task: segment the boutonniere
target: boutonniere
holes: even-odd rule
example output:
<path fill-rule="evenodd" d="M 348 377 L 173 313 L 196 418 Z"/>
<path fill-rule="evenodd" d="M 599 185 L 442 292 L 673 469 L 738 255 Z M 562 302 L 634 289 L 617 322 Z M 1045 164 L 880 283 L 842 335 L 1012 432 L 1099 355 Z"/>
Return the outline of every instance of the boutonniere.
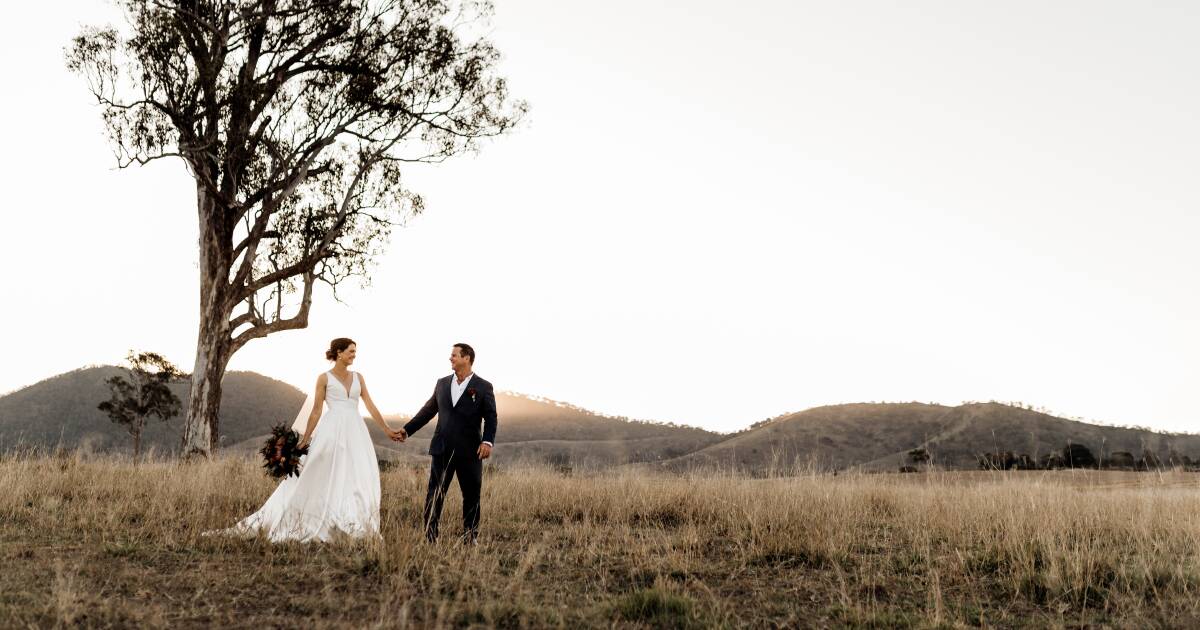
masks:
<path fill-rule="evenodd" d="M 473 388 L 467 388 L 467 393 L 470 397 L 473 403 L 476 401 L 476 390 Z"/>

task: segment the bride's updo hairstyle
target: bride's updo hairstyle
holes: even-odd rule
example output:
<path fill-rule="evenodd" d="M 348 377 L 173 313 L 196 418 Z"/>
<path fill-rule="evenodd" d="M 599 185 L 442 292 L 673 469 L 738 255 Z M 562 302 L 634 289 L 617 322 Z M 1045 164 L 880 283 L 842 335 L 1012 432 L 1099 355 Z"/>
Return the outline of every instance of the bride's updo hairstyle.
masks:
<path fill-rule="evenodd" d="M 349 338 L 335 338 L 330 342 L 330 346 L 325 355 L 327 360 L 331 361 L 335 361 L 339 353 L 346 350 L 351 345 L 355 345 L 355 342 Z"/>

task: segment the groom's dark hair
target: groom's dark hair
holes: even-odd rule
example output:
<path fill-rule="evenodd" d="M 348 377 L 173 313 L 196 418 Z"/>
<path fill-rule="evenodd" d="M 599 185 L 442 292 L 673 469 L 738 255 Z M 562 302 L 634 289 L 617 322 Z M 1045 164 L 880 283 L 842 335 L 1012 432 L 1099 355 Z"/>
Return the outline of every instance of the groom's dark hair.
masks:
<path fill-rule="evenodd" d="M 471 365 L 473 365 L 476 355 L 474 349 L 469 345 L 465 343 L 457 343 L 453 346 L 460 349 L 460 355 L 464 356 L 469 358 Z"/>

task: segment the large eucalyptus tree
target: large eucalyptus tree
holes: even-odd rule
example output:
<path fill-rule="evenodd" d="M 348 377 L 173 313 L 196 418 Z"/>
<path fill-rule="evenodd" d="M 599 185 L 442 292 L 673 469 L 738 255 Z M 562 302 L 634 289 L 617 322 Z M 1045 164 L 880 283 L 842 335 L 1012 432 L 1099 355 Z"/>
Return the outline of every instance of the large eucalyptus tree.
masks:
<path fill-rule="evenodd" d="M 200 321 L 182 449 L 185 456 L 210 455 L 217 439 L 222 378 L 231 357 L 248 342 L 281 330 L 306 328 L 316 282 L 334 287 L 351 277 L 365 278 L 370 261 L 381 251 L 392 228 L 423 208 L 421 197 L 401 184 L 401 166 L 414 162 L 436 162 L 477 147 L 478 140 L 508 132 L 526 112 L 525 103 L 510 100 L 504 79 L 496 75 L 498 51 L 477 32 L 492 10 L 489 2 L 426 0 L 189 0 L 118 0 L 128 23 L 121 27 L 86 27 L 67 49 L 67 67 L 83 76 L 97 99 L 120 167 L 180 157 L 194 178 L 199 229 Z"/>

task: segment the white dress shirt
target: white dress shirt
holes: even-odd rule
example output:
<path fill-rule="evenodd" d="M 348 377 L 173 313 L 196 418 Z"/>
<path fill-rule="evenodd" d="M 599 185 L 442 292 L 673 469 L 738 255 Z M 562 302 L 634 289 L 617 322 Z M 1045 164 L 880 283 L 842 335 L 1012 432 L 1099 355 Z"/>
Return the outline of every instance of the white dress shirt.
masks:
<path fill-rule="evenodd" d="M 451 380 L 451 389 L 452 405 L 456 405 L 464 392 L 473 376 L 471 372 L 460 384 L 458 381 L 457 375 L 454 375 Z"/>
<path fill-rule="evenodd" d="M 458 381 L 457 375 L 452 375 L 451 382 L 451 391 L 452 405 L 456 405 L 463 394 L 466 390 L 469 383 L 473 376 L 473 371 L 460 384 Z M 494 445 L 490 442 L 484 441 L 483 444 L 487 444 L 490 448 Z"/>

